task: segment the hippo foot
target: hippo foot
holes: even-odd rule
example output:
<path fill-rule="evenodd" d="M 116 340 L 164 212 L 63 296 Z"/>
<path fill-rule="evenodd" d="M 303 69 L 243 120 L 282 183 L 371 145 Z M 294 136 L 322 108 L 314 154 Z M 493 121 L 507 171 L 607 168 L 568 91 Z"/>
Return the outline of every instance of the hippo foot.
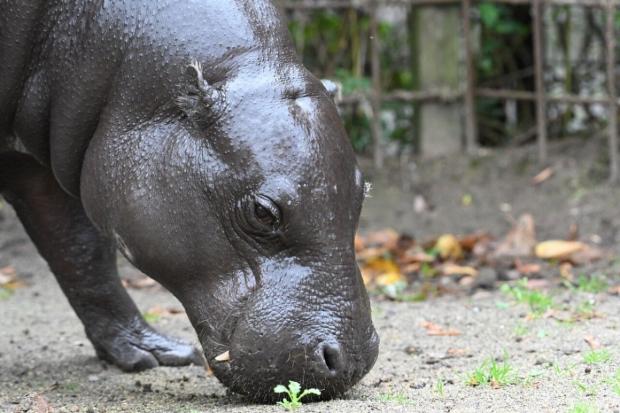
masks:
<path fill-rule="evenodd" d="M 183 366 L 192 364 L 199 365 L 204 365 L 204 360 L 200 351 L 190 344 L 182 340 L 164 335 L 157 332 L 145 323 L 141 322 L 139 327 L 133 326 L 129 329 L 123 328 L 117 328 L 113 334 L 107 334 L 89 335 L 99 358 L 115 365 L 124 371 L 129 372 L 141 371 L 159 366 Z"/>

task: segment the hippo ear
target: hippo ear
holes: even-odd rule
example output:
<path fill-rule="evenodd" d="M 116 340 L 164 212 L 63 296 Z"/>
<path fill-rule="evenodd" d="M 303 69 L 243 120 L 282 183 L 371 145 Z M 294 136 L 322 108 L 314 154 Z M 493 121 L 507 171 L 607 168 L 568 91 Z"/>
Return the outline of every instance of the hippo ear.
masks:
<path fill-rule="evenodd" d="M 322 82 L 328 93 L 333 100 L 337 103 L 342 99 L 341 86 L 339 83 L 327 79 L 323 79 Z"/>
<path fill-rule="evenodd" d="M 176 104 L 186 116 L 194 121 L 201 127 L 206 127 L 213 123 L 219 116 L 224 106 L 224 96 L 221 90 L 209 84 L 204 78 L 202 65 L 199 62 L 195 61 L 187 67 L 186 74 L 189 80 L 189 85 L 185 94 L 176 99 Z"/>

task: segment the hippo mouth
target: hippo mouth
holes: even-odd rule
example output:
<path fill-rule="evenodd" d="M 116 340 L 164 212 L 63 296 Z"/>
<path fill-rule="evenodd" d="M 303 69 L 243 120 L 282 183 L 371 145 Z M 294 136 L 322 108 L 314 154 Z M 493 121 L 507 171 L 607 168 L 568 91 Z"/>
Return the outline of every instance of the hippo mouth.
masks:
<path fill-rule="evenodd" d="M 286 346 L 276 344 L 291 340 L 275 340 L 266 346 L 258 340 L 246 340 L 243 333 L 237 334 L 240 319 L 238 316 L 231 325 L 230 333 L 225 341 L 207 337 L 203 343 L 205 357 L 211 370 L 218 379 L 233 392 L 240 394 L 253 402 L 264 403 L 272 403 L 281 400 L 282 396 L 274 393 L 273 388 L 279 384 L 286 384 L 291 380 L 301 383 L 303 388 L 318 388 L 322 395 L 309 397 L 309 400 L 326 400 L 340 396 L 361 380 L 374 364 L 377 359 L 379 339 L 373 328 L 369 339 L 353 352 L 343 352 L 340 346 L 323 343 L 308 345 L 291 350 L 285 350 Z"/>

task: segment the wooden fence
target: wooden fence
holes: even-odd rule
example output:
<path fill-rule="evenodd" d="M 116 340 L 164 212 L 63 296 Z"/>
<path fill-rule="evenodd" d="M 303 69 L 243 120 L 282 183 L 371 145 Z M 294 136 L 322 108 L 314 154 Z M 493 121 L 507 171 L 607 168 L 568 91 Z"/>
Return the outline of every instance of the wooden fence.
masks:
<path fill-rule="evenodd" d="M 382 142 L 382 132 L 379 114 L 382 102 L 397 101 L 411 102 L 434 101 L 451 101 L 458 100 L 463 102 L 465 113 L 465 133 L 466 151 L 470 154 L 477 154 L 478 144 L 477 122 L 475 107 L 477 97 L 535 102 L 536 108 L 536 123 L 538 158 L 541 163 L 546 163 L 548 153 L 547 138 L 547 102 L 557 102 L 575 104 L 602 104 L 608 107 L 608 129 L 607 133 L 609 157 L 609 173 L 611 182 L 618 182 L 620 178 L 620 170 L 617 113 L 619 103 L 615 86 L 615 50 L 614 17 L 616 9 L 620 4 L 620 0 L 484 0 L 485 2 L 518 5 L 530 5 L 532 10 L 534 91 L 480 88 L 476 83 L 471 23 L 472 8 L 477 0 L 292 0 L 279 2 L 285 9 L 293 10 L 354 8 L 366 12 L 370 17 L 370 27 L 372 87 L 369 96 L 361 94 L 345 97 L 349 103 L 369 98 L 372 108 L 371 131 L 373 139 L 373 153 L 375 165 L 379 167 L 383 165 L 384 156 Z M 424 90 L 420 91 L 400 90 L 383 93 L 381 82 L 380 63 L 380 40 L 378 34 L 377 13 L 378 7 L 386 5 L 423 6 L 461 5 L 463 22 L 462 26 L 465 49 L 465 81 L 462 88 L 447 93 L 443 90 Z M 605 30 L 606 74 L 606 95 L 601 97 L 571 94 L 551 95 L 546 92 L 544 83 L 543 18 L 545 7 L 551 5 L 565 5 L 604 8 L 606 16 Z"/>

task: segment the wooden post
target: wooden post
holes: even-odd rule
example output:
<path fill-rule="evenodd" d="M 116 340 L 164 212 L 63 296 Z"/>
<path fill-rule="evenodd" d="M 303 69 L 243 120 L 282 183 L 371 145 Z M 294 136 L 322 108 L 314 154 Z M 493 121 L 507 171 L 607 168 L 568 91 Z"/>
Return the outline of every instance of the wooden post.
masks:
<path fill-rule="evenodd" d="M 607 0 L 606 15 L 606 68 L 608 95 L 609 100 L 608 107 L 609 111 L 608 130 L 609 135 L 608 140 L 609 148 L 610 182 L 617 183 L 620 177 L 618 133 L 617 112 L 617 104 L 615 80 L 615 50 L 614 15 L 615 13 L 614 0 Z"/>
<path fill-rule="evenodd" d="M 542 33 L 543 31 L 542 23 L 544 10 L 543 5 L 543 0 L 534 0 L 533 5 L 533 24 L 534 58 L 535 82 L 536 106 L 537 139 L 538 145 L 538 160 L 543 165 L 547 160 L 547 134 L 545 90 L 544 79 L 544 62 Z"/>
<path fill-rule="evenodd" d="M 374 164 L 376 168 L 382 168 L 384 163 L 383 146 L 383 139 L 381 127 L 381 91 L 380 44 L 378 36 L 377 7 L 376 1 L 372 1 L 370 7 L 371 64 L 372 80 L 372 88 L 371 103 L 373 115 L 371 122 L 371 130 L 373 141 L 373 152 Z"/>
<path fill-rule="evenodd" d="M 413 57 L 412 68 L 419 91 L 433 90 L 442 94 L 459 92 L 462 88 L 462 66 L 463 34 L 461 30 L 463 6 L 460 0 L 459 3 L 443 5 L 413 5 L 413 17 L 410 22 L 410 29 L 413 33 L 412 37 L 417 43 L 410 47 L 417 53 Z M 459 102 L 437 99 L 419 102 L 418 111 L 414 119 L 418 122 L 417 128 L 420 154 L 425 157 L 433 157 L 459 153 L 463 151 L 464 135 L 471 141 L 475 135 L 471 128 L 467 133 L 463 121 L 463 104 Z M 465 109 L 473 112 L 473 94 L 469 95 L 469 106 Z M 474 118 L 465 113 L 466 123 Z"/>
<path fill-rule="evenodd" d="M 473 51 L 471 35 L 471 24 L 470 20 L 471 0 L 463 0 L 462 9 L 463 7 L 463 26 L 465 49 L 466 79 L 465 99 L 464 100 L 466 129 L 465 127 L 466 143 L 466 150 L 469 155 L 475 155 L 478 147 L 477 134 L 477 128 L 475 102 L 475 69 L 473 61 Z"/>

